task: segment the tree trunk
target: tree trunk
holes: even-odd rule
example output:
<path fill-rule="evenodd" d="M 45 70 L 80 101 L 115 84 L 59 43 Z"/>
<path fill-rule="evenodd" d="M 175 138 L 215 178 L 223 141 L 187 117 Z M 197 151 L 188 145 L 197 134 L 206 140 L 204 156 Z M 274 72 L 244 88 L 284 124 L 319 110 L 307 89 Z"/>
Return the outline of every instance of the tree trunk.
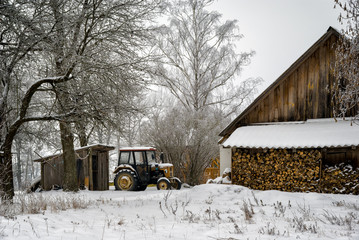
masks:
<path fill-rule="evenodd" d="M 97 134 L 98 140 L 101 144 L 103 141 L 103 131 L 98 127 L 96 131 L 97 131 Z"/>
<path fill-rule="evenodd" d="M 112 132 L 110 128 L 107 128 L 107 129 L 106 144 L 109 145 L 111 140 L 112 134 L 111 135 Z"/>
<path fill-rule="evenodd" d="M 73 138 L 73 134 L 71 130 L 71 126 L 70 123 L 66 122 L 60 121 L 60 126 L 61 140 L 63 152 L 64 170 L 64 176 L 63 189 L 66 191 L 78 191 L 77 177 L 76 172 L 76 160 L 74 148 Z"/>
<path fill-rule="evenodd" d="M 10 144 L 6 144 L 5 143 L 3 151 L 4 149 L 3 157 L 0 163 L 0 195 L 2 200 L 8 201 L 12 201 L 14 194 L 13 174 L 12 167 L 11 145 L 12 140 Z"/>
<path fill-rule="evenodd" d="M 12 164 L 11 147 L 12 141 L 10 143 L 6 141 L 8 132 L 6 128 L 7 117 L 6 113 L 7 109 L 7 98 L 9 90 L 9 75 L 7 74 L 2 80 L 5 85 L 2 91 L 0 101 L 0 143 L 5 143 L 1 146 L 0 151 L 3 151 L 3 155 L 0 158 L 0 196 L 2 200 L 12 200 L 14 193 L 13 179 Z"/>
<path fill-rule="evenodd" d="M 29 181 L 28 174 L 29 176 L 29 168 L 30 154 L 31 150 L 30 152 L 30 148 L 27 149 L 26 163 L 24 177 L 24 182 L 26 185 Z"/>
<path fill-rule="evenodd" d="M 86 133 L 86 129 L 84 125 L 87 122 L 82 121 L 80 117 L 80 121 L 76 122 L 75 124 L 77 131 L 78 139 L 79 137 L 80 146 L 83 147 L 88 145 L 88 137 Z"/>
<path fill-rule="evenodd" d="M 11 154 L 5 153 L 4 154 L 4 158 L 1 164 L 0 163 L 1 172 L 0 176 L 1 186 L 0 192 L 1 196 L 1 199 L 6 200 L 12 200 L 14 196 L 13 176 L 11 160 Z"/>
<path fill-rule="evenodd" d="M 76 166 L 76 160 L 74 146 L 74 138 L 70 122 L 65 120 L 59 122 L 60 128 L 61 141 L 63 153 L 64 172 L 63 179 L 63 189 L 66 191 L 78 191 L 79 188 L 77 183 Z M 63 75 L 70 72 L 66 66 L 65 62 L 70 59 L 66 59 L 65 54 L 66 43 L 65 26 L 65 21 L 61 1 L 57 0 L 53 0 L 49 2 L 54 15 L 54 18 L 57 23 L 55 29 L 57 39 L 54 46 L 55 68 L 56 75 Z M 66 93 L 67 89 L 66 83 L 64 84 L 57 85 L 58 91 L 56 96 L 58 100 L 58 110 L 60 114 L 64 114 L 68 111 L 67 106 L 72 101 Z M 78 29 L 74 29 L 74 31 L 79 31 Z"/>
<path fill-rule="evenodd" d="M 16 154 L 17 158 L 16 169 L 16 178 L 17 182 L 18 190 L 21 190 L 22 188 L 22 182 L 21 177 L 22 173 L 21 168 L 21 152 L 20 154 L 21 148 L 21 142 L 20 140 L 16 140 L 15 142 L 16 146 Z"/>

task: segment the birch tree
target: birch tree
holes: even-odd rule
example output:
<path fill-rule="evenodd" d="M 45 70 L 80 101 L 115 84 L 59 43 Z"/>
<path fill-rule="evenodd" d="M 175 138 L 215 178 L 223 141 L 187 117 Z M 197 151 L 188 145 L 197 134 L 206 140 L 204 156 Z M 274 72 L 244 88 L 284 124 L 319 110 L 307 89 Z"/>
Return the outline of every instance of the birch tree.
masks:
<path fill-rule="evenodd" d="M 159 53 L 163 56 L 154 73 L 158 80 L 158 84 L 168 89 L 186 109 L 197 111 L 206 107 L 221 104 L 229 107 L 227 111 L 232 112 L 236 111 L 240 105 L 233 102 L 236 101 L 242 102 L 253 90 L 253 87 L 257 85 L 260 79 L 251 79 L 243 81 L 241 85 L 237 85 L 233 82 L 240 72 L 243 66 L 247 65 L 255 52 L 244 53 L 236 53 L 236 44 L 243 36 L 239 34 L 237 20 L 221 22 L 221 14 L 205 10 L 214 0 L 178 0 L 168 7 L 169 20 L 170 24 L 162 29 L 157 40 Z"/>
<path fill-rule="evenodd" d="M 158 138 L 167 139 L 167 133 L 163 128 L 166 121 L 171 121 L 173 126 L 166 130 L 177 134 L 174 139 L 164 143 L 157 142 L 159 148 L 172 148 L 182 149 L 182 154 L 176 153 L 177 158 L 181 155 L 181 159 L 174 159 L 170 161 L 183 161 L 179 164 L 173 163 L 185 169 L 187 180 L 190 184 L 199 184 L 204 170 L 218 151 L 216 140 L 216 135 L 227 117 L 237 112 L 242 105 L 253 93 L 257 85 L 262 81 L 258 78 L 245 80 L 236 85 L 237 78 L 243 66 L 248 65 L 254 52 L 248 52 L 237 53 L 235 44 L 243 37 L 239 32 L 236 20 L 222 22 L 220 13 L 213 11 L 208 11 L 207 8 L 214 0 L 179 0 L 173 2 L 168 7 L 169 24 L 161 29 L 157 39 L 157 47 L 160 57 L 160 62 L 152 72 L 157 84 L 166 89 L 175 97 L 175 102 L 182 106 L 172 108 L 169 112 L 153 118 L 159 123 L 151 126 L 158 126 L 157 130 L 153 129 L 152 134 L 158 133 Z M 172 149 L 167 152 L 170 157 Z M 175 131 L 178 125 L 180 132 Z M 186 115 L 186 119 L 181 118 Z"/>

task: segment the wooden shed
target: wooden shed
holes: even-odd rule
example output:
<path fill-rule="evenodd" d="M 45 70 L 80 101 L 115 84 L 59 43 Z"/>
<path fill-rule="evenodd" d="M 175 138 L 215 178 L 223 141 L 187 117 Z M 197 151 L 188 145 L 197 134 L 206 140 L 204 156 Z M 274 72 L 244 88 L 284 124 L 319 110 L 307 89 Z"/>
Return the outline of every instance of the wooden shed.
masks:
<path fill-rule="evenodd" d="M 310 179 L 310 184 L 316 184 L 323 176 L 322 165 L 334 166 L 340 163 L 350 164 L 355 168 L 359 167 L 359 125 L 351 125 L 351 121 L 342 121 L 336 122 L 333 118 L 333 109 L 331 91 L 335 80 L 331 72 L 331 67 L 335 60 L 335 47 L 340 35 L 336 30 L 330 27 L 324 35 L 316 42 L 275 81 L 263 92 L 232 122 L 221 132 L 220 151 L 221 173 L 227 168 L 232 168 L 232 176 L 244 184 L 250 184 L 268 189 L 286 189 L 286 184 L 294 183 L 298 187 L 306 179 Z M 355 115 L 358 109 L 353 109 L 348 118 Z M 264 171 L 259 174 L 253 171 Z M 309 190 L 314 186 L 308 185 Z M 263 183 L 269 179 L 273 181 Z"/>
<path fill-rule="evenodd" d="M 109 151 L 114 150 L 116 147 L 97 144 L 76 149 L 75 150 L 77 159 L 76 160 L 76 169 L 78 180 L 79 188 L 86 188 L 90 190 L 109 190 Z M 33 161 L 41 163 L 41 185 L 43 190 L 51 190 L 55 186 L 63 187 L 63 161 L 62 154 L 57 154 L 55 155 L 47 156 Z"/>

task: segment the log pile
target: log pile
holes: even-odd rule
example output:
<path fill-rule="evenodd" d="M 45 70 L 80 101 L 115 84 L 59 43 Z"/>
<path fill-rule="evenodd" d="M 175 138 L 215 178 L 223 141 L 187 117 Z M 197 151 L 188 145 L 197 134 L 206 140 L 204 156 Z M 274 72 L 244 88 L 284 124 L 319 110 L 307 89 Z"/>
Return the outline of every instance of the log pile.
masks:
<path fill-rule="evenodd" d="M 239 149 L 233 154 L 232 161 L 232 183 L 245 186 L 257 190 L 277 190 L 293 192 L 310 192 L 341 193 L 346 193 L 359 194 L 359 171 L 346 167 L 325 168 L 321 169 L 321 153 L 317 150 L 298 150 L 294 153 L 292 150 L 280 149 L 271 149 L 266 152 L 251 153 L 246 149 Z"/>
<path fill-rule="evenodd" d="M 320 191 L 327 193 L 331 193 L 352 194 L 359 195 L 359 168 L 355 169 L 350 165 L 341 164 L 334 167 L 328 167 L 324 168 L 320 185 Z"/>

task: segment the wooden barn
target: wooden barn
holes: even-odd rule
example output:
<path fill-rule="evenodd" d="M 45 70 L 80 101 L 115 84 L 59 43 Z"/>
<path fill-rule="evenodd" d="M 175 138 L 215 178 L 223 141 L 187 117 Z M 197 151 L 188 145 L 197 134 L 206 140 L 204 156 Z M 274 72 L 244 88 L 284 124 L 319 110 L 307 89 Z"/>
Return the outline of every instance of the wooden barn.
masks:
<path fill-rule="evenodd" d="M 330 91 L 335 80 L 330 69 L 335 57 L 334 49 L 340 35 L 336 30 L 330 27 L 324 35 L 316 42 L 274 82 L 262 93 L 231 123 L 221 132 L 220 151 L 221 173 L 227 168 L 232 168 L 232 182 L 248 186 L 255 189 L 275 189 L 291 191 L 311 190 L 316 191 L 322 191 L 334 188 L 336 180 L 329 176 L 346 172 L 333 167 L 341 163 L 348 164 L 355 168 L 359 167 L 359 126 L 351 123 L 350 119 L 337 121 L 333 119 L 333 109 Z M 343 181 L 336 188 L 346 184 L 347 179 L 343 177 Z M 322 182 L 327 179 L 326 183 L 330 182 L 329 187 Z"/>
<path fill-rule="evenodd" d="M 85 187 L 90 190 L 109 190 L 109 151 L 114 150 L 114 146 L 109 146 L 97 144 L 76 149 L 75 151 L 77 156 L 76 163 L 76 168 L 79 187 L 84 188 Z M 45 190 L 51 190 L 55 186 L 63 187 L 63 162 L 62 153 L 41 158 L 33 161 L 41 163 L 41 187 Z"/>

